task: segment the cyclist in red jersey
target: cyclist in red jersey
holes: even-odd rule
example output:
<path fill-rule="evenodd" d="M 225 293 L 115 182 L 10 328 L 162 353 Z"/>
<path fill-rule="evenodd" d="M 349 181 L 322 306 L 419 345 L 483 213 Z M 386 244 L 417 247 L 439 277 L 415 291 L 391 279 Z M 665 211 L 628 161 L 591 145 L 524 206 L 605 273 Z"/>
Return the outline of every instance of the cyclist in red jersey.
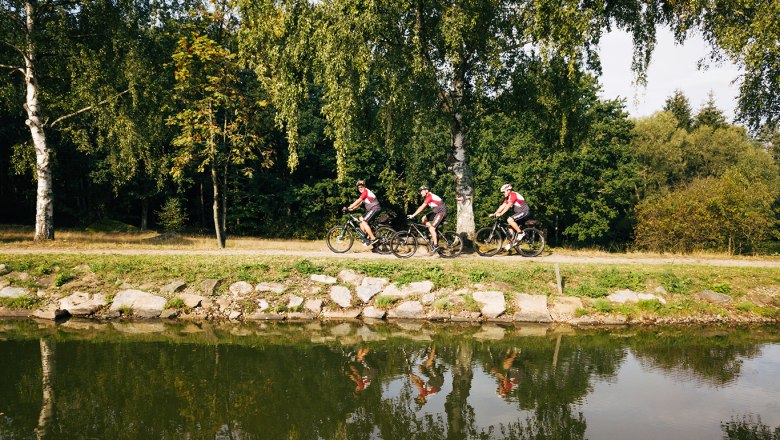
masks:
<path fill-rule="evenodd" d="M 447 208 L 442 198 L 432 193 L 427 185 L 423 185 L 419 189 L 421 196 L 424 197 L 424 201 L 413 214 L 408 215 L 407 218 L 412 219 L 422 212 L 427 206 L 431 208 L 432 214 L 428 215 L 423 218 L 424 223 L 427 227 L 430 233 L 433 245 L 433 249 L 429 252 L 433 256 L 439 249 L 436 228 L 443 220 L 447 214 Z"/>
<path fill-rule="evenodd" d="M 513 238 L 507 246 L 507 250 L 511 249 L 523 236 L 519 223 L 530 215 L 530 209 L 523 196 L 512 190 L 512 185 L 507 183 L 503 185 L 500 189 L 506 199 L 504 201 L 495 212 L 489 216 L 493 218 L 498 218 L 512 208 L 514 213 L 506 220 L 515 233 Z"/>
<path fill-rule="evenodd" d="M 350 212 L 355 210 L 361 203 L 365 203 L 366 214 L 360 217 L 360 229 L 371 239 L 369 244 L 374 245 L 378 241 L 368 223 L 372 219 L 382 210 L 376 195 L 371 190 L 367 189 L 363 180 L 357 180 L 356 185 L 357 189 L 360 193 L 360 197 L 347 208 Z"/>

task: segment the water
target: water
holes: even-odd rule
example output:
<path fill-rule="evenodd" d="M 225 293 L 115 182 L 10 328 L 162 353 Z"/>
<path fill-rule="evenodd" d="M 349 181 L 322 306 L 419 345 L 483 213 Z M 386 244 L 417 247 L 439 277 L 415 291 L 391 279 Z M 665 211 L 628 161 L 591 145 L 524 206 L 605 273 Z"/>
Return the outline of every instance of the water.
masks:
<path fill-rule="evenodd" d="M 772 328 L 730 329 L 621 329 L 577 331 L 533 326 L 435 326 L 428 324 L 285 324 L 222 326 L 203 324 L 124 323 L 100 324 L 76 320 L 59 325 L 0 320 L 0 439 L 50 438 L 55 439 L 482 439 L 700 439 L 741 438 L 780 439 L 780 331 Z"/>

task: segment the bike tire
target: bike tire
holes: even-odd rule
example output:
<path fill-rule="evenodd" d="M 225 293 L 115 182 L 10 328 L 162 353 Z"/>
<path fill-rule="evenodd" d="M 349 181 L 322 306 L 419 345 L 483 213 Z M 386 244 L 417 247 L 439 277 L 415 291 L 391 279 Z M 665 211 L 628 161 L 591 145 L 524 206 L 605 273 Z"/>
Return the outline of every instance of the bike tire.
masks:
<path fill-rule="evenodd" d="M 396 233 L 396 231 L 390 227 L 386 226 L 381 226 L 375 229 L 375 236 L 379 241 L 374 248 L 377 253 L 382 254 L 389 254 L 393 251 L 391 246 L 393 237 Z"/>
<path fill-rule="evenodd" d="M 439 254 L 444 258 L 454 258 L 460 255 L 463 250 L 463 243 L 461 238 L 455 231 L 447 231 L 442 234 L 439 241 L 440 249 Z"/>
<path fill-rule="evenodd" d="M 523 231 L 525 234 L 516 247 L 516 248 L 521 255 L 525 257 L 535 257 L 540 255 L 543 251 L 545 247 L 545 242 L 544 237 L 540 230 L 532 227 L 530 228 L 525 228 Z"/>
<path fill-rule="evenodd" d="M 354 232 L 346 228 L 342 225 L 340 226 L 335 226 L 329 230 L 326 236 L 326 244 L 330 250 L 336 253 L 344 253 L 351 249 L 354 242 Z"/>
<path fill-rule="evenodd" d="M 391 251 L 397 258 L 410 258 L 416 251 L 418 246 L 417 239 L 413 234 L 403 231 L 404 232 L 399 232 L 394 235 L 391 242 Z"/>
<path fill-rule="evenodd" d="M 474 242 L 474 250 L 481 256 L 490 257 L 496 255 L 501 250 L 504 239 L 503 235 L 497 228 L 489 227 L 480 229 L 476 232 Z"/>

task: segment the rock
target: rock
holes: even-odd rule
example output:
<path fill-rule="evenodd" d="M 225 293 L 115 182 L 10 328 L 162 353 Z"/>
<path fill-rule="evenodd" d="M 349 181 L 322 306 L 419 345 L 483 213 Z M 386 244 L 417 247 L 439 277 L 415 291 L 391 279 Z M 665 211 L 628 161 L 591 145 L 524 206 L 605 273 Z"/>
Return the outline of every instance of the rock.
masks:
<path fill-rule="evenodd" d="M 320 313 L 322 309 L 322 305 L 323 301 L 320 299 L 309 299 L 304 302 L 304 309 L 312 312 L 316 314 Z"/>
<path fill-rule="evenodd" d="M 230 320 L 238 320 L 241 316 L 242 315 L 240 311 L 233 311 L 229 313 L 228 318 Z"/>
<path fill-rule="evenodd" d="M 550 313 L 547 304 L 547 296 L 543 295 L 517 294 L 515 302 L 517 310 L 513 317 L 514 321 L 531 322 L 541 322 L 546 323 L 551 321 Z"/>
<path fill-rule="evenodd" d="M 496 318 L 505 312 L 505 299 L 503 293 L 498 291 L 479 291 L 472 294 L 474 300 L 483 305 L 480 311 L 481 311 L 482 315 L 490 319 Z"/>
<path fill-rule="evenodd" d="M 59 308 L 66 311 L 73 316 L 88 316 L 93 314 L 108 304 L 104 294 L 96 294 L 92 295 L 88 293 L 81 292 L 77 292 L 67 297 L 63 298 L 59 301 Z"/>
<path fill-rule="evenodd" d="M 0 279 L 0 289 L 2 289 L 9 286 L 10 284 L 10 282 L 8 280 L 4 279 Z"/>
<path fill-rule="evenodd" d="M 161 319 L 173 319 L 177 317 L 179 315 L 179 311 L 174 309 L 166 309 L 161 312 L 161 313 L 159 317 Z"/>
<path fill-rule="evenodd" d="M 263 321 L 280 321 L 285 319 L 285 315 L 274 313 L 268 313 L 257 311 L 244 317 L 246 320 Z"/>
<path fill-rule="evenodd" d="M 549 308 L 552 320 L 556 322 L 565 322 L 574 318 L 577 310 L 583 308 L 583 304 L 581 299 L 577 297 L 555 297 L 555 301 L 550 304 Z"/>
<path fill-rule="evenodd" d="M 300 321 L 307 320 L 313 320 L 317 318 L 317 317 L 314 313 L 300 312 L 289 312 L 287 315 L 287 319 L 290 320 L 296 320 Z"/>
<path fill-rule="evenodd" d="M 186 293 L 178 294 L 178 298 L 182 300 L 186 306 L 190 309 L 196 308 L 202 305 L 202 304 L 206 299 L 205 297 L 198 295 Z"/>
<path fill-rule="evenodd" d="M 715 292 L 711 290 L 706 290 L 695 294 L 695 298 L 711 303 L 715 303 L 715 304 L 731 302 L 733 297 L 724 294 Z"/>
<path fill-rule="evenodd" d="M 658 286 L 657 288 L 656 286 L 655 292 L 660 295 L 668 295 L 668 293 L 666 289 L 662 286 Z"/>
<path fill-rule="evenodd" d="M 25 309 L 15 309 L 0 307 L 0 317 L 29 317 L 29 310 Z"/>
<path fill-rule="evenodd" d="M 337 279 L 333 277 L 325 275 L 319 274 L 313 274 L 310 278 L 311 280 L 319 283 L 328 284 L 335 284 L 337 283 Z"/>
<path fill-rule="evenodd" d="M 329 296 L 331 300 L 343 308 L 347 308 L 351 306 L 352 296 L 349 289 L 343 286 L 332 286 L 330 292 Z"/>
<path fill-rule="evenodd" d="M 420 319 L 424 317 L 423 310 L 423 305 L 418 301 L 404 301 L 395 308 L 390 310 L 387 316 L 391 318 L 410 319 Z"/>
<path fill-rule="evenodd" d="M 271 292 L 277 294 L 282 294 L 287 288 L 286 284 L 278 283 L 268 282 L 258 283 L 255 287 L 255 291 L 260 292 Z"/>
<path fill-rule="evenodd" d="M 356 288 L 356 293 L 363 303 L 366 304 L 377 294 L 383 289 L 380 285 L 373 284 L 375 285 L 370 285 L 360 286 Z"/>
<path fill-rule="evenodd" d="M 27 272 L 12 272 L 8 274 L 8 278 L 13 278 L 17 279 L 21 281 L 29 281 L 31 277 L 30 276 Z"/>
<path fill-rule="evenodd" d="M 9 271 L 9 270 L 6 265 L 7 264 L 0 264 L 0 276 L 3 275 L 7 274 Z"/>
<path fill-rule="evenodd" d="M 154 318 L 158 317 L 164 308 L 167 300 L 163 297 L 151 294 L 143 291 L 130 289 L 132 290 L 124 290 L 117 293 L 109 311 L 116 312 L 123 308 L 130 308 L 134 315 L 144 318 Z"/>
<path fill-rule="evenodd" d="M 8 298 L 12 299 L 19 298 L 28 294 L 27 289 L 16 287 L 4 287 L 0 292 L 0 298 Z"/>
<path fill-rule="evenodd" d="M 478 321 L 481 317 L 481 313 L 479 312 L 462 311 L 454 315 L 452 315 L 450 319 L 454 322 L 469 322 Z"/>
<path fill-rule="evenodd" d="M 421 301 L 423 305 L 431 305 L 434 303 L 436 295 L 433 293 L 429 293 L 422 296 Z"/>
<path fill-rule="evenodd" d="M 354 286 L 360 286 L 364 278 L 364 275 L 359 274 L 353 270 L 349 269 L 346 269 L 339 272 L 337 276 L 338 280 L 344 283 L 353 285 Z"/>
<path fill-rule="evenodd" d="M 291 295 L 290 294 L 289 299 L 287 306 L 288 309 L 294 309 L 299 307 L 303 304 L 304 300 L 305 299 L 301 297 L 296 295 Z"/>
<path fill-rule="evenodd" d="M 332 335 L 337 337 L 341 337 L 346 336 L 352 333 L 352 325 L 348 323 L 343 323 L 333 327 L 329 330 Z"/>
<path fill-rule="evenodd" d="M 263 312 L 269 309 L 270 305 L 267 300 L 263 299 L 259 299 L 257 302 L 258 306 L 258 311 Z"/>
<path fill-rule="evenodd" d="M 330 309 L 325 309 L 322 313 L 322 317 L 329 319 L 355 319 L 359 317 L 361 313 L 361 309 L 355 308 L 351 309 L 336 309 L 338 310 Z"/>
<path fill-rule="evenodd" d="M 230 298 L 226 297 L 222 296 L 224 297 L 220 297 L 215 301 L 220 311 L 225 311 L 232 308 L 233 302 L 234 301 Z"/>
<path fill-rule="evenodd" d="M 481 327 L 481 331 L 473 335 L 473 338 L 479 340 L 491 340 L 495 341 L 504 339 L 505 335 L 505 329 L 497 325 L 485 325 Z"/>
<path fill-rule="evenodd" d="M 628 289 L 623 289 L 610 294 L 607 298 L 610 302 L 623 304 L 628 303 L 637 303 L 639 300 L 637 293 L 632 291 Z"/>
<path fill-rule="evenodd" d="M 160 293 L 170 295 L 182 291 L 186 286 L 186 282 L 179 280 L 170 283 L 160 289 Z"/>
<path fill-rule="evenodd" d="M 361 283 L 362 287 L 363 286 L 377 285 L 380 286 L 380 290 L 382 288 L 389 283 L 389 280 L 386 278 L 364 277 Z"/>
<path fill-rule="evenodd" d="M 387 314 L 385 310 L 378 309 L 372 306 L 367 306 L 369 307 L 364 308 L 362 314 L 364 318 L 375 319 L 384 319 Z"/>
<path fill-rule="evenodd" d="M 217 287 L 221 281 L 216 279 L 206 279 L 200 283 L 199 289 L 202 294 L 208 296 L 213 296 Z"/>
<path fill-rule="evenodd" d="M 661 303 L 662 304 L 666 304 L 666 300 L 662 297 L 657 295 L 644 293 L 638 293 L 637 296 L 640 301 L 657 301 Z"/>
<path fill-rule="evenodd" d="M 34 311 L 31 316 L 41 319 L 50 320 L 54 321 L 55 320 L 65 318 L 69 316 L 68 312 L 59 308 L 54 304 L 48 306 L 38 310 Z"/>
<path fill-rule="evenodd" d="M 395 283 L 389 285 L 385 287 L 382 293 L 383 296 L 388 296 L 396 298 L 406 298 L 413 295 L 421 296 L 429 293 L 433 290 L 434 284 L 430 281 L 423 281 L 421 282 L 416 282 L 410 283 L 402 287 L 400 287 Z"/>
<path fill-rule="evenodd" d="M 231 293 L 235 296 L 244 296 L 249 294 L 254 291 L 254 287 L 249 283 L 244 281 L 240 281 L 234 283 L 230 285 L 229 289 Z"/>

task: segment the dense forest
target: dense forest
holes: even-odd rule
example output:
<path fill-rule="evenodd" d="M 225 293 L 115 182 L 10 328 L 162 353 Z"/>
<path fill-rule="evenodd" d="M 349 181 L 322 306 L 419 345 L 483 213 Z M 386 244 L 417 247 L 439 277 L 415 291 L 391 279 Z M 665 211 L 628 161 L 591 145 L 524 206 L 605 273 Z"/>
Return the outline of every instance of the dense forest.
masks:
<path fill-rule="evenodd" d="M 36 225 L 36 240 L 55 239 L 55 229 L 124 223 L 140 229 L 165 229 L 183 219 L 186 230 L 216 235 L 219 246 L 231 235 L 316 238 L 341 217 L 340 208 L 356 200 L 355 180 L 365 179 L 386 210 L 400 218 L 420 204 L 417 187 L 426 183 L 450 205 L 451 228 L 467 235 L 483 224 L 503 199 L 497 188 L 508 181 L 525 197 L 553 245 L 684 252 L 710 250 L 738 253 L 764 252 L 778 239 L 780 127 L 780 3 L 772 1 L 622 0 L 431 0 L 185 0 L 170 2 L 115 0 L 0 0 L 0 221 L 5 224 Z M 672 28 L 681 43 L 692 31 L 703 35 L 713 48 L 710 57 L 730 59 L 742 67 L 737 120 L 728 122 L 713 100 L 692 104 L 680 90 L 653 116 L 630 120 L 622 101 L 599 99 L 598 38 L 611 29 L 628 29 L 634 40 L 633 66 L 638 84 L 642 84 L 660 25 Z"/>

